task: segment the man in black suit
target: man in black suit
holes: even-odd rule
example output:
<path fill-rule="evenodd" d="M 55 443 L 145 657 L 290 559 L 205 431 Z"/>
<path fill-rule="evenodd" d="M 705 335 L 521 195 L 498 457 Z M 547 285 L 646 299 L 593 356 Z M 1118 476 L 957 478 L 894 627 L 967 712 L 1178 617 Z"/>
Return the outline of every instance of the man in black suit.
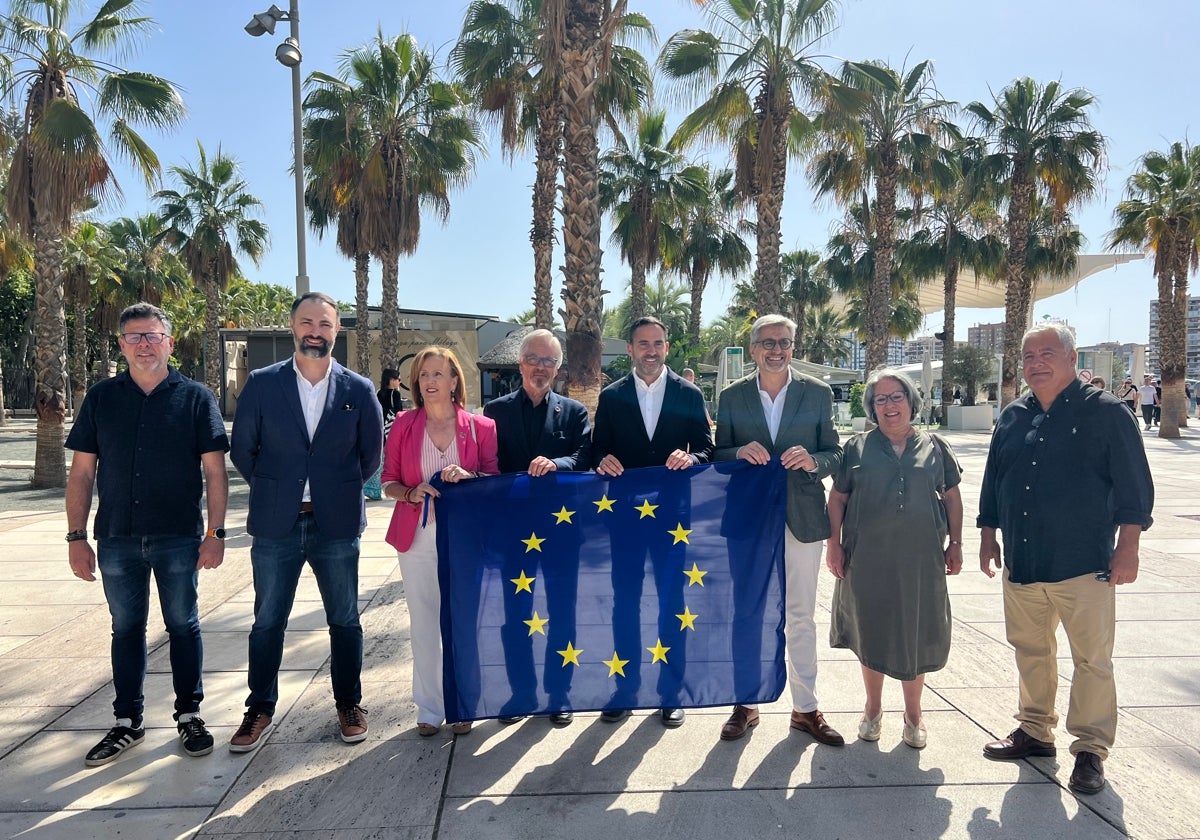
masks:
<path fill-rule="evenodd" d="M 710 461 L 714 447 L 702 393 L 664 366 L 669 348 L 666 326 L 657 318 L 644 317 L 632 323 L 627 349 L 634 370 L 604 389 L 600 395 L 593 434 L 592 457 L 598 474 L 616 478 L 627 468 L 662 466 L 680 471 Z M 645 543 L 631 543 L 633 529 L 620 528 L 612 533 L 614 604 L 614 641 L 617 652 L 632 660 L 608 710 L 602 714 L 603 721 L 616 722 L 628 715 L 628 704 L 640 686 L 640 664 L 643 648 L 639 623 L 617 622 L 618 614 L 637 613 L 644 579 Z M 685 647 L 674 616 L 683 610 L 682 575 L 669 564 L 665 547 L 650 549 L 658 595 L 660 638 L 677 638 L 672 654 L 674 665 L 681 670 Z M 685 716 L 660 678 L 661 719 L 666 727 L 682 725 Z M 656 495 L 660 487 L 647 487 L 644 496 Z"/>
<path fill-rule="evenodd" d="M 521 344 L 519 359 L 522 388 L 485 405 L 484 414 L 496 422 L 500 472 L 525 472 L 536 478 L 560 470 L 586 470 L 590 468 L 591 427 L 586 408 L 577 401 L 558 395 L 552 389 L 563 356 L 560 341 L 547 329 L 530 331 Z M 532 645 L 524 620 L 529 616 L 515 598 L 505 599 L 505 622 L 502 631 L 507 673 L 514 694 L 510 714 L 500 714 L 501 723 L 512 724 L 524 718 L 516 709 L 536 706 L 537 679 L 534 667 Z M 541 563 L 545 581 L 547 606 L 554 620 L 549 624 L 547 651 L 562 649 L 574 637 L 578 563 Z M 567 726 L 574 719 L 567 700 L 573 669 L 556 666 L 546 660 L 544 684 L 552 711 L 549 716 L 554 725 Z M 506 564 L 503 579 L 509 579 L 528 569 L 510 568 Z M 526 564 L 538 562 L 521 553 L 511 560 Z M 577 543 L 562 550 L 579 552 Z"/>

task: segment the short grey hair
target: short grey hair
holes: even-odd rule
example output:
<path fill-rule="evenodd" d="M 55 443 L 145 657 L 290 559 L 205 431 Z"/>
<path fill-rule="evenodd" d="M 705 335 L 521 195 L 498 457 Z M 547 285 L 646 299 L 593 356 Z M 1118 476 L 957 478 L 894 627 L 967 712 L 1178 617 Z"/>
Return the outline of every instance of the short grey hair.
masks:
<path fill-rule="evenodd" d="M 120 313 L 119 320 L 119 328 L 122 334 L 128 321 L 132 320 L 151 319 L 158 320 L 163 327 L 165 334 L 172 335 L 172 322 L 164 310 L 147 302 L 143 301 L 129 306 Z"/>
<path fill-rule="evenodd" d="M 562 362 L 562 348 L 561 343 L 557 337 L 553 332 L 547 329 L 536 329 L 528 333 L 523 339 L 519 351 L 519 356 L 524 357 L 529 344 L 538 340 L 545 340 L 553 343 L 556 348 L 560 367 Z"/>
<path fill-rule="evenodd" d="M 863 397 L 863 406 L 871 422 L 877 424 L 877 420 L 874 402 L 875 392 L 878 384 L 885 379 L 891 379 L 901 386 L 910 405 L 910 422 L 918 417 L 920 409 L 920 396 L 917 386 L 909 376 L 894 368 L 883 368 L 872 373 L 866 382 Z"/>
<path fill-rule="evenodd" d="M 772 326 L 783 325 L 789 330 L 790 337 L 794 343 L 797 331 L 797 326 L 796 322 L 785 316 L 780 314 L 769 314 L 759 317 L 752 326 L 750 340 L 752 344 L 756 343 L 761 332 L 764 328 Z"/>
<path fill-rule="evenodd" d="M 1066 323 L 1055 321 L 1045 321 L 1030 327 L 1023 335 L 1021 341 L 1022 349 L 1026 342 L 1031 336 L 1050 331 L 1056 332 L 1065 350 L 1069 353 L 1076 350 L 1076 339 L 1074 333 Z"/>

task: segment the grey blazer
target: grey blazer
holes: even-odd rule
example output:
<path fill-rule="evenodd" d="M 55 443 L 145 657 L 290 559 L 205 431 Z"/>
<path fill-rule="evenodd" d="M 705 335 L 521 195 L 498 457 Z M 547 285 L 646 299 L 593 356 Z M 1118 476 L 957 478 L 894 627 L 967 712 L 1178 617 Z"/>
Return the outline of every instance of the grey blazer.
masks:
<path fill-rule="evenodd" d="M 777 458 L 789 447 L 801 445 L 812 454 L 819 467 L 815 473 L 798 470 L 788 470 L 787 521 L 791 533 L 801 542 L 817 542 L 830 536 L 825 494 L 822 479 L 838 471 L 843 455 L 832 421 L 832 392 L 829 386 L 817 379 L 793 372 L 793 381 L 788 385 L 777 439 L 772 443 L 757 385 L 757 375 L 753 374 L 730 385 L 720 395 L 717 418 L 715 460 L 735 460 L 740 447 L 756 440 Z"/>

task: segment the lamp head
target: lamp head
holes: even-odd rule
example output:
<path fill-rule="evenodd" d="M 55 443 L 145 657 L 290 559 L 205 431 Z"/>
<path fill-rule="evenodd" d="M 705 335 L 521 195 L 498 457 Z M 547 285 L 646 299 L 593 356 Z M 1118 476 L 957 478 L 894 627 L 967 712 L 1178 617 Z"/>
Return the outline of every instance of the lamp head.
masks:
<path fill-rule="evenodd" d="M 278 46 L 276 50 L 276 59 L 283 65 L 290 68 L 295 67 L 301 63 L 302 56 L 298 42 L 293 38 L 289 37 Z"/>
<path fill-rule="evenodd" d="M 245 26 L 245 30 L 252 36 L 258 37 L 264 34 L 274 34 L 276 22 L 288 19 L 288 13 L 280 9 L 273 4 L 266 12 L 255 14 L 249 23 Z"/>

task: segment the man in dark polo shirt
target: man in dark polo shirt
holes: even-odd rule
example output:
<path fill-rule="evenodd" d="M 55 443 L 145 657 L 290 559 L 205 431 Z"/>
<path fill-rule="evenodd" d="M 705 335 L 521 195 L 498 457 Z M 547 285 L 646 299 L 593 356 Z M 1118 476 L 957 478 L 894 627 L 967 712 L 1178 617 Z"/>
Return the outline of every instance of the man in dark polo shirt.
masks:
<path fill-rule="evenodd" d="M 1003 531 L 1003 594 L 1007 638 L 1014 648 L 1020 683 L 1017 728 L 1006 737 L 984 746 L 984 755 L 997 761 L 1056 755 L 1053 737 L 1058 671 L 1055 634 L 1060 621 L 1066 633 L 1074 662 L 1066 729 L 1075 738 L 1069 749 L 1076 759 L 1069 786 L 1075 793 L 1094 794 L 1105 786 L 1103 763 L 1116 736 L 1117 706 L 1112 660 L 1115 631 L 1115 586 L 1133 582 L 1138 575 L 1140 533 L 1152 525 L 1153 483 L 1136 421 L 1118 399 L 1077 379 L 1074 337 L 1065 325 L 1042 323 L 1023 337 L 1023 375 L 1032 392 L 1005 407 L 992 439 L 982 485 L 978 525 L 981 529 L 980 569 L 991 578 L 1002 557 L 995 531 Z"/>
<path fill-rule="evenodd" d="M 560 470 L 586 470 L 590 468 L 591 427 L 585 406 L 551 390 L 563 357 L 560 341 L 548 329 L 530 331 L 521 344 L 519 359 L 522 388 L 485 405 L 484 414 L 496 422 L 499 466 L 502 473 L 525 472 L 535 478 Z M 532 641 L 523 620 L 529 617 L 520 601 L 505 598 L 506 619 L 502 631 L 507 672 L 514 697 L 499 719 L 508 725 L 523 719 L 516 709 L 536 706 L 537 679 L 533 659 Z M 550 627 L 547 650 L 560 650 L 574 637 L 577 584 L 577 562 L 557 563 L 542 563 L 548 606 L 556 620 Z M 567 699 L 573 670 L 546 662 L 544 680 L 552 723 L 563 727 L 574 719 Z M 522 553 L 506 558 L 503 579 L 510 579 L 524 569 L 535 575 L 526 554 Z M 577 542 L 565 550 L 579 552 Z"/>
<path fill-rule="evenodd" d="M 86 766 L 104 765 L 143 740 L 143 686 L 147 663 L 146 636 L 151 572 L 155 578 L 169 640 L 178 734 L 186 753 L 195 757 L 212 753 L 213 739 L 198 714 L 202 698 L 202 647 L 197 608 L 198 569 L 218 568 L 223 560 L 228 482 L 224 456 L 229 444 L 213 393 L 167 365 L 174 346 L 170 321 L 162 309 L 140 302 L 121 313 L 119 343 L 129 369 L 89 389 L 65 445 L 74 452 L 66 493 L 70 566 L 76 577 L 93 582 L 98 565 L 112 620 L 111 656 L 115 694 L 115 725 L 85 757 Z M 98 551 L 91 549 L 86 528 L 94 486 L 99 488 L 99 505 L 92 528 Z M 200 504 L 205 485 L 209 528 L 206 535 Z"/>

